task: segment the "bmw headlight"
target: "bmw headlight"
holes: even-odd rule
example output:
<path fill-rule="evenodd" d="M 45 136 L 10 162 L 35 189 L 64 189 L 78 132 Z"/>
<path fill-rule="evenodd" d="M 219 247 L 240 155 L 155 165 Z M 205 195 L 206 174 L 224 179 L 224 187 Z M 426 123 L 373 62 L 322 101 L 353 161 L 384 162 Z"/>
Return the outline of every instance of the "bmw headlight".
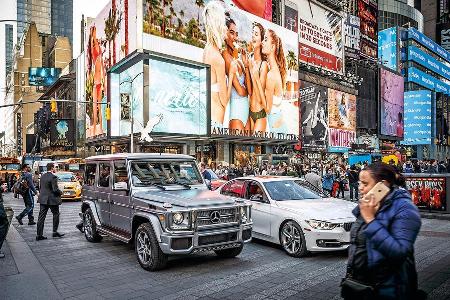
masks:
<path fill-rule="evenodd" d="M 316 220 L 312 219 L 313 220 L 306 220 L 306 221 L 313 229 L 324 230 L 331 230 L 337 227 L 339 225 L 325 221 Z"/>
<path fill-rule="evenodd" d="M 175 212 L 171 214 L 170 221 L 170 228 L 176 230 L 189 230 L 191 226 L 189 212 Z"/>

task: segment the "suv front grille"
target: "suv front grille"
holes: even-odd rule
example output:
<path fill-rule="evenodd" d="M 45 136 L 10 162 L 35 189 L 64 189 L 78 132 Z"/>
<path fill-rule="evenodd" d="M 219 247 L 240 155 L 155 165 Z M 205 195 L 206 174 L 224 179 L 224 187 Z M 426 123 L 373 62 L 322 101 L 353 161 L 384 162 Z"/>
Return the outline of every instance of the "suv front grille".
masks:
<path fill-rule="evenodd" d="M 344 230 L 348 232 L 349 231 L 350 231 L 353 224 L 353 222 L 346 222 L 348 223 L 344 223 L 343 226 Z"/>
<path fill-rule="evenodd" d="M 197 212 L 197 226 L 203 226 L 223 224 L 237 222 L 238 220 L 237 208 L 223 208 L 221 209 L 201 210 Z"/>

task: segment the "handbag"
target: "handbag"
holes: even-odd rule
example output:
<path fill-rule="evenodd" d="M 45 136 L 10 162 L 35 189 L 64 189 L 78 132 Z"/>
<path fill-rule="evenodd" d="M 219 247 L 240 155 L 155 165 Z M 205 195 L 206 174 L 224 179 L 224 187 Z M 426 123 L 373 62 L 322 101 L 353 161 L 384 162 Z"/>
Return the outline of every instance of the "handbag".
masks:
<path fill-rule="evenodd" d="M 347 277 L 342 279 L 341 284 L 341 297 L 347 300 L 355 299 L 356 300 L 376 300 L 376 286 L 367 285 L 351 278 Z"/>

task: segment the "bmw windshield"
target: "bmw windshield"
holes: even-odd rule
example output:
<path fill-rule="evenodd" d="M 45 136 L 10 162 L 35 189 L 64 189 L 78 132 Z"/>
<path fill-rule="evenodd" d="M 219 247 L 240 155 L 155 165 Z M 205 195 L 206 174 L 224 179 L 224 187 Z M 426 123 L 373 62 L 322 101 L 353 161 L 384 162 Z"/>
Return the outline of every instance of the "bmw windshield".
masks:
<path fill-rule="evenodd" d="M 165 162 L 157 161 L 159 162 L 145 161 L 133 161 L 131 164 L 131 168 L 132 182 L 134 186 L 139 187 L 161 185 L 176 185 L 189 186 L 203 183 L 202 178 L 194 161 L 169 161 Z"/>
<path fill-rule="evenodd" d="M 265 182 L 264 185 L 268 192 L 271 198 L 276 201 L 302 200 L 313 199 L 322 199 L 321 195 L 310 190 L 305 183 L 299 180 L 285 180 L 281 181 L 275 181 Z"/>

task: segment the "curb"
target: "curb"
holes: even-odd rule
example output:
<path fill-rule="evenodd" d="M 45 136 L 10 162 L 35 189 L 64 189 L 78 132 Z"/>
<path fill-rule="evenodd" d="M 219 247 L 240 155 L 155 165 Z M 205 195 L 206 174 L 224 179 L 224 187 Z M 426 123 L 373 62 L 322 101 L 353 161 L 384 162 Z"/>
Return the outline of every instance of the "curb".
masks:
<path fill-rule="evenodd" d="M 445 220 L 450 221 L 450 214 L 433 213 L 421 212 L 420 213 L 421 217 L 427 219 L 432 219 Z"/>

